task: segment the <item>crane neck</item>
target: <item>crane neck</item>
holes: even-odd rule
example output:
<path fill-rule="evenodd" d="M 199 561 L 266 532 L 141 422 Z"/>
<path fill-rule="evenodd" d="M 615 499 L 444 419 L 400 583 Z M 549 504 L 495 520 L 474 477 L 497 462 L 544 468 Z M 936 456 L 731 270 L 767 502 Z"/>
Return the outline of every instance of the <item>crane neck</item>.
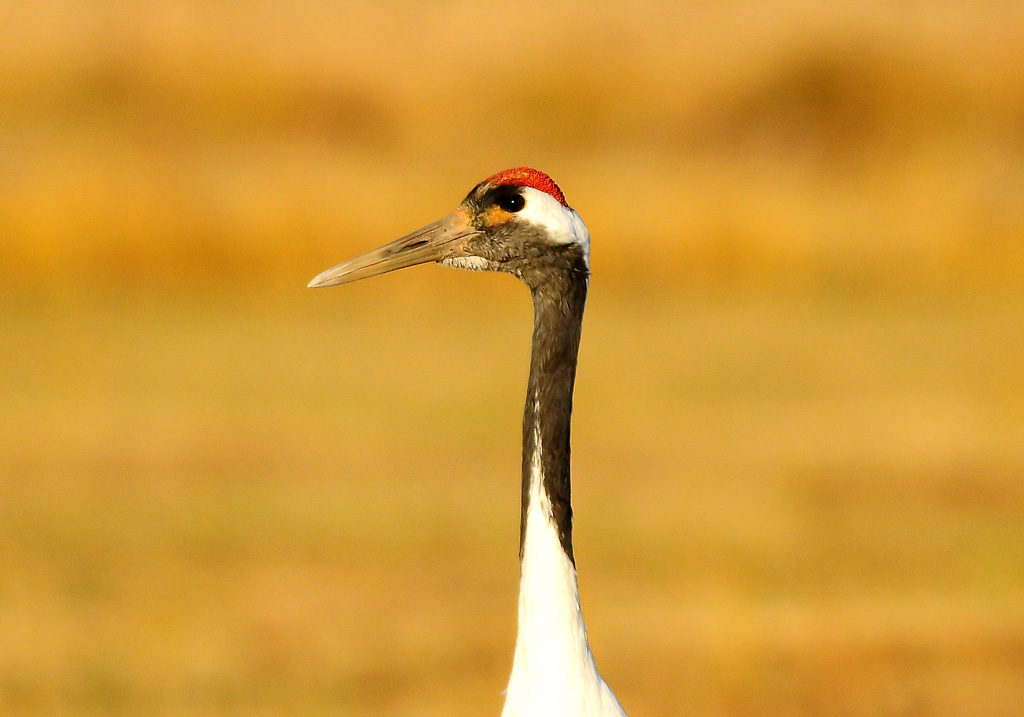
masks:
<path fill-rule="evenodd" d="M 522 489 L 520 559 L 524 554 L 527 520 L 532 496 L 542 495 L 550 509 L 550 517 L 556 530 L 561 547 L 573 564 L 570 464 L 570 441 L 572 402 L 580 339 L 589 275 L 585 259 L 579 256 L 571 258 L 568 268 L 550 272 L 530 283 L 535 313 L 530 370 L 523 425 Z M 539 491 L 530 491 L 534 481 L 539 481 Z"/>
<path fill-rule="evenodd" d="M 531 284 L 535 309 L 531 365 L 523 428 L 522 518 L 520 551 L 521 569 L 516 646 L 502 717 L 561 717 L 565 715 L 624 716 L 621 706 L 598 672 L 589 644 L 581 611 L 572 542 L 572 510 L 570 500 L 570 426 L 573 390 L 588 277 L 585 259 L 581 253 L 571 270 L 548 273 L 544 281 Z"/>

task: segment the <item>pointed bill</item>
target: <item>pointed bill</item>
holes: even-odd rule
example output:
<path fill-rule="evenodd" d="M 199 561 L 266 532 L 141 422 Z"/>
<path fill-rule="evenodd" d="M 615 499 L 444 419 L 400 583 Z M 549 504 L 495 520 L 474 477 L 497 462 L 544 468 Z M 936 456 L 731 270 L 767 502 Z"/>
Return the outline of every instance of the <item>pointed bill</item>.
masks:
<path fill-rule="evenodd" d="M 387 244 L 341 263 L 319 274 L 309 282 L 308 287 L 313 288 L 327 287 L 351 282 L 419 264 L 465 255 L 462 248 L 466 239 L 479 232 L 470 224 L 468 215 L 462 208 L 452 214 Z"/>

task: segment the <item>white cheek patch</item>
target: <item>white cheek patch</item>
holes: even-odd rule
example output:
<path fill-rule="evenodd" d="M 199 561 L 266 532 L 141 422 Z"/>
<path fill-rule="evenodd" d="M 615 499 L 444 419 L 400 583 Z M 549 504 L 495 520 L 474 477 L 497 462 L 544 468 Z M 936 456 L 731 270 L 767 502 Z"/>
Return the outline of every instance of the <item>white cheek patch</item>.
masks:
<path fill-rule="evenodd" d="M 547 231 L 552 240 L 562 244 L 576 244 L 580 246 L 589 266 L 590 243 L 589 232 L 583 221 L 574 210 L 565 206 L 548 194 L 532 187 L 522 187 L 521 191 L 525 201 L 525 207 L 515 215 L 526 221 Z"/>

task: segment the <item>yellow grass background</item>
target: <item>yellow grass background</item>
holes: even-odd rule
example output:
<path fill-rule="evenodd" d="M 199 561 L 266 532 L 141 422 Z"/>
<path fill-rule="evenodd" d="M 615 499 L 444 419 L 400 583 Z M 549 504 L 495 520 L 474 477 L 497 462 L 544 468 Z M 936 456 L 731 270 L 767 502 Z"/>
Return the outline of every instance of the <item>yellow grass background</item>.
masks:
<path fill-rule="evenodd" d="M 318 270 L 448 212 L 479 179 L 505 167 L 528 163 L 552 173 L 592 229 L 594 274 L 581 358 L 574 435 L 575 536 L 583 603 L 599 667 L 632 715 L 1018 715 L 1024 712 L 1024 9 L 1016 2 L 671 3 L 502 5 L 459 2 L 0 2 L 0 715 L 497 715 L 512 655 L 517 582 L 519 424 L 531 324 L 526 291 L 510 279 L 424 267 L 325 293 L 302 289 Z"/>

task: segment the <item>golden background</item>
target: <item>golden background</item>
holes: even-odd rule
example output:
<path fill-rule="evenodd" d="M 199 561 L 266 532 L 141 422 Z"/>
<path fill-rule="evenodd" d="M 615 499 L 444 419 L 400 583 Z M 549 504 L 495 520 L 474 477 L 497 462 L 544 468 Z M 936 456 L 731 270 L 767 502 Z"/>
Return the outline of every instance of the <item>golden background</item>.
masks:
<path fill-rule="evenodd" d="M 517 581 L 519 427 L 531 327 L 528 293 L 511 279 L 423 267 L 331 291 L 307 292 L 304 282 L 329 265 L 446 214 L 484 176 L 529 163 L 552 174 L 593 233 L 593 276 L 578 379 L 574 436 L 575 537 L 583 605 L 599 667 L 631 715 L 1024 715 L 1024 7 L 1018 2 L 634 3 L 184 2 L 52 2 L 0 3 L 0 715 L 497 715 L 513 652 Z"/>

